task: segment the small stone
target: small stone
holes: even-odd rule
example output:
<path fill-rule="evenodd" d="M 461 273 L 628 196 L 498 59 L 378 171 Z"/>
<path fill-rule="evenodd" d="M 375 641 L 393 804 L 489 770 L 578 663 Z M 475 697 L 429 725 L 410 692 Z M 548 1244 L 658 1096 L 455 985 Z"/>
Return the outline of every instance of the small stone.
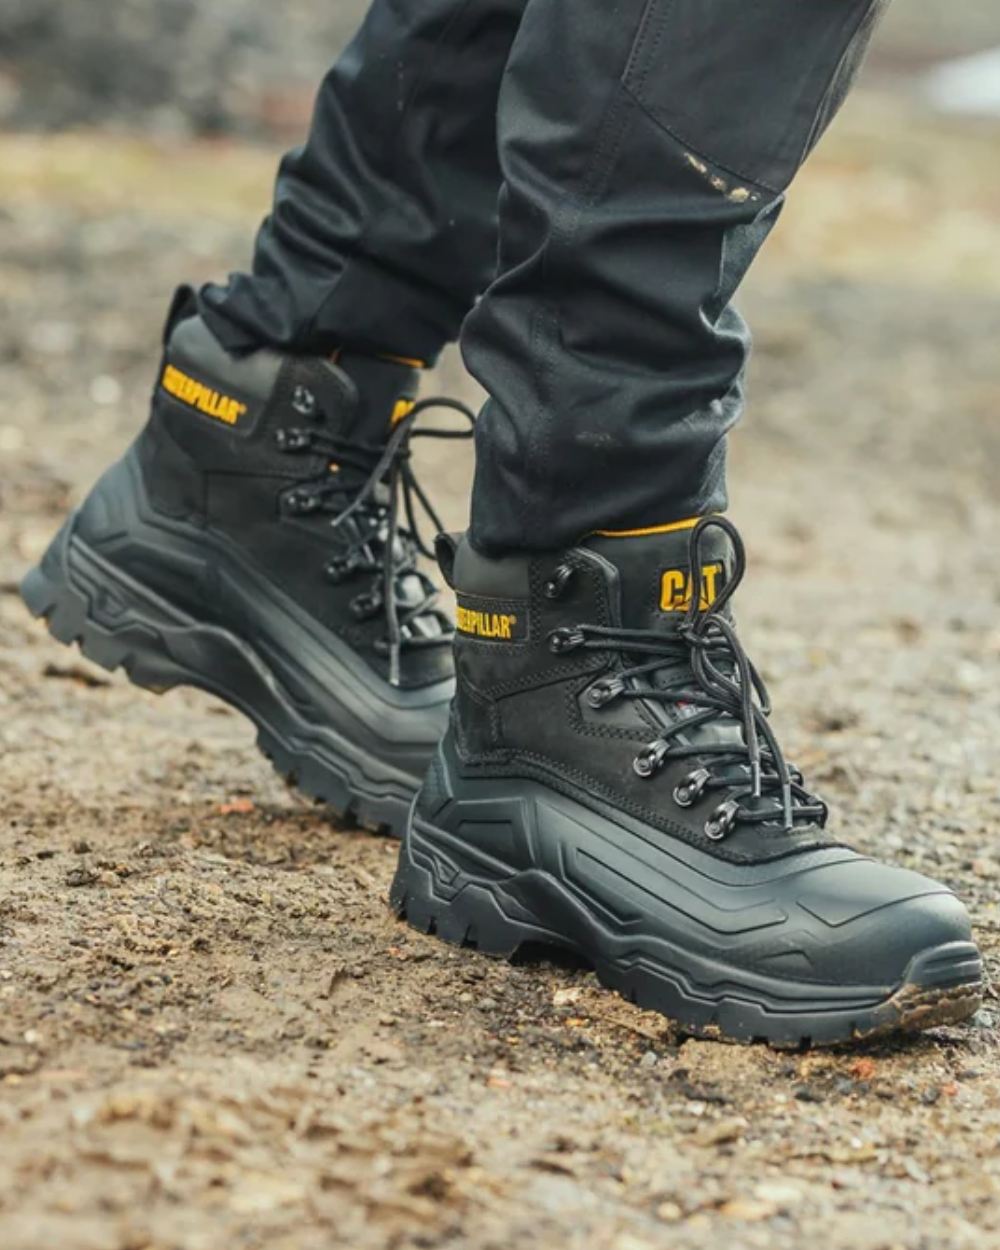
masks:
<path fill-rule="evenodd" d="M 582 992 L 580 988 L 576 987 L 556 989 L 553 995 L 553 1004 L 558 1007 L 574 1004 L 580 999 Z"/>
<path fill-rule="evenodd" d="M 656 1214 L 658 1218 L 666 1222 L 676 1222 L 683 1218 L 683 1211 L 680 1205 L 673 1201 L 665 1201 L 656 1208 Z"/>
<path fill-rule="evenodd" d="M 719 1145 L 734 1142 L 742 1138 L 746 1125 L 742 1118 L 732 1117 L 719 1120 L 709 1124 L 702 1128 L 696 1136 L 697 1144 L 706 1146 Z"/>
<path fill-rule="evenodd" d="M 756 1198 L 763 1202 L 770 1203 L 780 1209 L 789 1207 L 800 1201 L 802 1197 L 802 1191 L 796 1186 L 784 1181 L 776 1180 L 762 1182 L 756 1186 L 754 1193 Z"/>
<path fill-rule="evenodd" d="M 78 888 L 93 885 L 98 879 L 98 874 L 93 870 L 85 867 L 81 867 L 70 870 L 66 875 L 65 880 L 65 884 L 70 887 L 74 887 Z"/>
<path fill-rule="evenodd" d="M 734 1199 L 722 1205 L 719 1212 L 727 1218 L 747 1222 L 757 1222 L 769 1219 L 778 1213 L 775 1204 L 747 1199 Z"/>
<path fill-rule="evenodd" d="M 925 1185 L 929 1183 L 929 1177 L 926 1171 L 922 1168 L 911 1158 L 904 1156 L 901 1161 L 901 1166 L 906 1175 L 911 1179 L 921 1184 Z"/>

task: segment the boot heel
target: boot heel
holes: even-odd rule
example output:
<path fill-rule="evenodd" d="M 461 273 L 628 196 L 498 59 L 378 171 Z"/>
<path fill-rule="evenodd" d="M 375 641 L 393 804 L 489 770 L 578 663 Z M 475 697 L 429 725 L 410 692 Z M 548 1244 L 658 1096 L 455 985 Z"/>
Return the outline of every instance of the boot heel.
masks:
<path fill-rule="evenodd" d="M 52 543 L 41 564 L 28 572 L 20 585 L 21 598 L 33 616 L 44 620 L 51 635 L 66 646 L 76 643 L 85 657 L 107 671 L 125 670 L 133 684 L 159 694 L 189 680 L 186 670 L 173 660 L 164 643 L 159 627 L 166 623 L 150 611 L 150 603 L 138 598 L 125 579 L 114 579 L 105 568 L 98 572 L 88 564 L 86 549 L 73 538 L 73 518 L 69 519 Z M 97 619 L 94 603 L 101 603 L 105 618 Z"/>
<path fill-rule="evenodd" d="M 132 683 L 157 694 L 181 685 L 203 689 L 248 716 L 257 727 L 259 747 L 286 779 L 305 794 L 326 804 L 335 816 L 371 829 L 400 832 L 415 784 L 401 769 L 383 767 L 339 734 L 304 720 L 269 668 L 246 639 L 218 624 L 197 620 L 114 565 L 76 533 L 76 517 L 70 517 L 38 565 L 25 575 L 19 591 L 31 614 L 44 620 L 51 635 L 65 645 L 78 644 L 83 655 L 107 670 L 123 669 Z"/>
<path fill-rule="evenodd" d="M 390 903 L 396 915 L 420 932 L 436 936 L 448 943 L 474 949 L 491 956 L 511 958 L 526 946 L 541 954 L 547 948 L 566 949 L 570 944 L 541 924 L 504 886 L 511 883 L 474 878 L 461 870 L 451 861 L 424 828 L 417 830 L 412 817 L 404 835 L 397 870 L 390 891 Z"/>

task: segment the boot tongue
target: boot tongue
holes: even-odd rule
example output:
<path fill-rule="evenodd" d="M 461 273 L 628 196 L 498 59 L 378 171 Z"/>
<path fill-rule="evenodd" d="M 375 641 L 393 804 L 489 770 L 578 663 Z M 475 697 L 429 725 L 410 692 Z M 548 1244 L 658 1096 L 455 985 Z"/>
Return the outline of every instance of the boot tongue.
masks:
<path fill-rule="evenodd" d="M 413 409 L 419 386 L 419 372 L 413 365 L 345 350 L 326 360 L 318 361 L 309 378 L 309 385 L 324 417 L 322 430 L 358 453 L 353 456 L 345 452 L 342 460 L 330 460 L 330 472 L 337 474 L 337 483 L 348 497 L 365 483 L 398 421 Z M 383 488 L 379 487 L 376 493 L 381 502 L 385 502 Z"/>
<path fill-rule="evenodd" d="M 701 536 L 698 577 L 692 574 L 690 542 L 697 519 L 658 531 L 622 537 L 594 535 L 583 544 L 609 561 L 617 569 L 620 589 L 621 626 L 628 630 L 650 630 L 668 637 L 674 636 L 686 617 L 696 583 L 702 609 L 710 608 L 734 574 L 735 555 L 731 539 L 721 528 L 711 527 Z M 645 679 L 654 687 L 667 688 L 691 682 L 690 655 L 682 647 L 673 662 L 669 660 Z M 740 741 L 738 725 L 718 720 L 696 729 L 689 741 Z M 687 703 L 656 702 L 654 712 L 670 724 L 691 717 L 698 709 Z M 728 603 L 722 613 L 730 619 Z"/>
<path fill-rule="evenodd" d="M 710 526 L 700 537 L 697 569 L 692 569 L 690 542 L 696 520 L 651 533 L 625 537 L 592 536 L 583 545 L 606 559 L 618 570 L 622 628 L 629 630 L 650 630 L 669 638 L 676 635 L 690 607 L 692 593 L 699 593 L 702 610 L 709 609 L 736 575 L 736 553 L 730 536 L 720 526 Z M 744 792 L 750 779 L 749 763 L 740 758 L 745 738 L 740 720 L 727 713 L 676 734 L 672 740 L 680 746 L 717 748 L 720 744 L 732 749 L 734 757 L 722 765 L 715 753 L 687 757 L 691 770 L 703 765 Z M 643 678 L 653 688 L 670 691 L 696 686 L 689 650 L 683 645 L 668 649 L 663 665 Z M 701 708 L 691 700 L 653 698 L 644 704 L 652 715 L 672 728 L 700 714 Z M 742 796 L 743 806 L 765 809 L 779 820 L 779 802 L 773 792 L 757 798 Z M 730 604 L 726 603 L 720 615 L 731 621 Z M 735 675 L 734 667 L 717 658 L 715 662 Z M 643 657 L 636 653 L 635 660 L 642 664 Z"/>
<path fill-rule="evenodd" d="M 645 629 L 667 634 L 675 633 L 688 611 L 696 582 L 702 608 L 710 607 L 734 574 L 734 552 L 730 538 L 721 528 L 711 527 L 701 537 L 698 576 L 692 573 L 690 553 L 691 533 L 696 522 L 691 521 L 651 532 L 621 537 L 593 535 L 583 545 L 608 560 L 618 571 L 621 600 L 621 625 L 627 629 Z"/>
<path fill-rule="evenodd" d="M 396 424 L 412 410 L 419 392 L 420 374 L 416 365 L 397 360 L 342 350 L 330 362 L 329 373 L 335 400 L 331 407 L 337 426 L 336 435 L 350 443 L 376 449 L 387 442 Z M 396 580 L 395 591 L 398 608 L 404 611 L 420 604 L 427 596 L 426 582 L 418 572 L 401 573 Z M 439 615 L 432 611 L 411 619 L 408 627 L 411 633 L 423 637 L 440 637 L 444 633 Z M 345 503 L 350 500 L 352 492 L 361 486 L 367 475 L 363 470 L 349 466 L 331 465 L 344 489 Z M 363 518 L 347 521 L 346 539 L 360 537 L 373 541 Z M 388 489 L 380 484 L 373 495 L 376 503 L 388 504 Z M 402 540 L 397 535 L 392 556 L 398 563 L 404 556 Z M 382 546 L 384 536 L 380 535 L 374 539 L 375 550 L 381 550 L 383 560 L 388 557 Z"/>
<path fill-rule="evenodd" d="M 334 367 L 348 379 L 355 394 L 340 409 L 343 415 L 339 435 L 355 442 L 378 446 L 386 442 L 394 425 L 412 409 L 419 388 L 419 371 L 413 365 L 384 358 L 343 351 L 334 358 Z"/>

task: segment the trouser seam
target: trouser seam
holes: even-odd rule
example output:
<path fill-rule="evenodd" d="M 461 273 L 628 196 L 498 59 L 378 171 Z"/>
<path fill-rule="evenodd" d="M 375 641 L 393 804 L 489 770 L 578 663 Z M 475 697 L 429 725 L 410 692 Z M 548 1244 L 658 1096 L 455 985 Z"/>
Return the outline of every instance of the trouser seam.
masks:
<path fill-rule="evenodd" d="M 584 210 L 595 202 L 606 182 L 627 131 L 627 103 L 619 91 L 620 83 L 616 81 L 611 87 L 607 104 L 600 123 L 600 137 L 583 177 L 579 198 L 570 191 L 562 198 L 556 214 L 552 235 L 543 248 L 541 264 L 543 289 L 548 286 L 547 269 L 554 239 L 569 249 L 578 233 Z M 551 403 L 543 403 L 543 393 L 555 394 L 561 321 L 558 302 L 550 303 L 552 324 L 547 343 L 539 351 L 536 347 L 545 301 L 539 298 L 540 307 L 532 318 L 532 357 L 536 362 L 533 369 L 536 379 L 536 406 L 532 422 L 532 448 L 540 463 L 547 463 L 550 454 L 553 417 Z M 535 514 L 535 523 L 544 526 L 549 518 Z"/>
<path fill-rule="evenodd" d="M 765 181 L 753 178 L 745 173 L 715 159 L 698 145 L 689 141 L 661 117 L 652 111 L 635 93 L 627 83 L 622 83 L 621 87 L 634 105 L 647 119 L 670 137 L 683 151 L 691 153 L 704 160 L 716 170 L 726 174 L 742 183 L 747 183 L 775 197 L 783 194 L 781 189 Z"/>
<path fill-rule="evenodd" d="M 473 0 L 464 0 L 445 25 L 430 54 L 421 73 L 414 83 L 401 112 L 388 171 L 389 180 L 396 186 L 401 186 L 401 159 L 407 149 L 404 139 L 414 106 L 427 81 L 439 51 L 461 19 L 465 17 Z M 360 255 L 372 260 L 371 252 L 365 250 L 369 240 L 377 236 L 378 229 L 392 214 L 392 208 L 388 206 L 365 224 L 359 237 L 343 255 L 344 263 L 337 285 L 343 284 L 351 268 L 355 266 Z M 323 311 L 334 297 L 336 291 L 330 290 L 323 301 L 318 305 L 308 323 L 310 338 L 321 320 Z"/>
<path fill-rule="evenodd" d="M 794 159 L 794 166 L 783 186 L 751 175 L 715 158 L 698 143 L 688 139 L 646 104 L 637 93 L 645 83 L 655 59 L 650 55 L 647 67 L 633 86 L 627 81 L 627 70 L 621 81 L 622 88 L 649 119 L 683 148 L 703 159 L 716 169 L 773 195 L 781 195 L 809 154 L 815 142 L 832 86 L 837 79 L 858 34 L 870 17 L 872 10 L 872 0 L 855 0 L 857 12 L 845 18 L 841 31 L 849 31 L 841 54 L 832 70 L 827 76 L 824 88 L 815 107 L 807 135 Z M 672 10 L 675 6 L 674 0 L 669 0 L 661 12 L 658 27 L 654 34 L 653 53 L 660 46 Z M 656 0 L 650 0 L 636 39 L 637 46 Z M 796 97 L 796 105 L 804 102 L 806 88 Z M 781 139 L 782 144 L 793 129 L 790 122 Z M 780 143 L 775 142 L 776 149 L 780 148 Z"/>

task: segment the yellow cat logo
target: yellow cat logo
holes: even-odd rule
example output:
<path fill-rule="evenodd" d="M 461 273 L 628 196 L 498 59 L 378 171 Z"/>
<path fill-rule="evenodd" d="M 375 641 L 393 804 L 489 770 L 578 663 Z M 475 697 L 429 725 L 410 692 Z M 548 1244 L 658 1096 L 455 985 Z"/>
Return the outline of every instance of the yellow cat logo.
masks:
<path fill-rule="evenodd" d="M 512 614 L 478 611 L 459 606 L 457 610 L 457 624 L 460 632 L 482 639 L 501 641 L 511 641 L 514 637 L 514 631 L 518 618 Z"/>
<path fill-rule="evenodd" d="M 177 400 L 205 414 L 229 425 L 234 425 L 247 410 L 247 405 L 233 398 L 224 395 L 189 376 L 173 365 L 166 364 L 161 381 L 162 388 Z"/>
<path fill-rule="evenodd" d="M 661 583 L 660 610 L 664 612 L 687 612 L 690 606 L 693 592 L 693 573 L 683 569 L 671 569 L 663 572 Z M 720 562 L 702 566 L 699 605 L 700 610 L 708 610 L 716 601 L 722 586 L 723 564 Z"/>

